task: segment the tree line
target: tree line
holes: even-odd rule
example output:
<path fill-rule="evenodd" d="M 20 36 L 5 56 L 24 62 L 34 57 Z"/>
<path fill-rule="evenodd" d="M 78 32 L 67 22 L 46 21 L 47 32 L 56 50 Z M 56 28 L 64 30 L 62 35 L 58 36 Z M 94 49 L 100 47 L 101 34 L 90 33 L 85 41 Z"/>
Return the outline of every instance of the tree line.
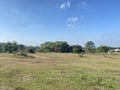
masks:
<path fill-rule="evenodd" d="M 0 53 L 17 53 L 19 52 L 24 53 L 22 52 L 29 53 L 41 52 L 44 53 L 54 52 L 63 53 L 105 53 L 109 51 L 107 50 L 114 49 L 114 47 L 110 47 L 101 45 L 102 46 L 96 47 L 94 42 L 90 41 L 86 42 L 85 47 L 83 47 L 80 45 L 70 45 L 66 42 L 63 41 L 49 42 L 42 43 L 40 46 L 27 46 L 22 44 L 18 44 L 18 43 L 14 41 L 15 42 L 0 43 Z"/>

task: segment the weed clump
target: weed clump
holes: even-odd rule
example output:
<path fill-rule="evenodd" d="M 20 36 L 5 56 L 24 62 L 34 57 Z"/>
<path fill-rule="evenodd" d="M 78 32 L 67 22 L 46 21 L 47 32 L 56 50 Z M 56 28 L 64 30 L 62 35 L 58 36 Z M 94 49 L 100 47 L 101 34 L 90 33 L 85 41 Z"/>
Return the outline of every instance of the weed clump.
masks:
<path fill-rule="evenodd" d="M 33 56 L 29 55 L 25 53 L 17 53 L 19 54 L 14 54 L 15 57 L 28 58 L 36 58 Z"/>
<path fill-rule="evenodd" d="M 79 54 L 79 57 L 84 57 L 84 55 L 83 54 Z"/>

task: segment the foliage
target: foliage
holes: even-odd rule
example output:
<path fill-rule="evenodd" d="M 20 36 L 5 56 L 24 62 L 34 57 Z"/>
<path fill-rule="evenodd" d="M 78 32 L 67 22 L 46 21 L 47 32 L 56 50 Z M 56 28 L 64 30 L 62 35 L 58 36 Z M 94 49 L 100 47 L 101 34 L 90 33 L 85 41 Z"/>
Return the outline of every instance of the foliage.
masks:
<path fill-rule="evenodd" d="M 3 51 L 2 44 L 0 44 L 0 53 L 4 52 Z"/>
<path fill-rule="evenodd" d="M 18 46 L 18 50 L 16 51 L 21 52 L 25 52 L 26 48 L 24 45 L 20 44 Z"/>
<path fill-rule="evenodd" d="M 111 49 L 107 46 L 105 46 L 101 45 L 101 46 L 97 48 L 97 52 L 101 53 L 105 53 L 109 51 L 107 50 Z"/>
<path fill-rule="evenodd" d="M 0 53 L 18 53 L 20 52 L 25 53 L 23 52 L 30 53 L 40 52 L 45 53 L 53 52 L 62 53 L 81 53 L 85 52 L 90 53 L 94 53 L 98 52 L 99 53 L 103 52 L 105 53 L 110 49 L 115 49 L 115 47 L 101 46 L 97 48 L 95 48 L 95 44 L 91 41 L 88 41 L 85 45 L 85 47 L 83 47 L 79 45 L 74 45 L 70 46 L 67 42 L 61 41 L 51 42 L 47 42 L 43 43 L 39 46 L 26 46 L 22 44 L 17 44 L 17 42 L 13 41 L 15 42 L 0 43 Z M 119 48 L 118 46 L 117 48 Z"/>
<path fill-rule="evenodd" d="M 27 47 L 27 48 L 26 52 L 29 53 L 35 53 L 35 47 L 31 46 Z"/>
<path fill-rule="evenodd" d="M 86 52 L 90 53 L 94 53 L 95 51 L 95 45 L 92 41 L 88 41 L 85 45 L 85 48 Z"/>
<path fill-rule="evenodd" d="M 71 52 L 74 53 L 83 53 L 84 52 L 81 46 L 79 45 L 74 45 L 69 48 L 71 48 Z"/>
<path fill-rule="evenodd" d="M 42 52 L 50 52 L 54 51 L 54 43 L 50 42 L 46 42 L 42 44 L 41 43 L 39 51 Z"/>
<path fill-rule="evenodd" d="M 17 42 L 7 42 L 9 43 L 4 43 L 3 46 L 3 51 L 6 52 L 13 53 L 17 51 L 18 47 L 17 46 Z"/>
<path fill-rule="evenodd" d="M 56 42 L 46 42 L 40 45 L 40 52 L 45 52 L 43 53 L 48 52 L 58 52 L 62 53 L 69 52 L 69 44 L 68 46 L 67 42 L 58 41 Z"/>
<path fill-rule="evenodd" d="M 22 44 L 16 44 L 18 43 L 14 41 L 14 42 L 1 43 L 0 46 L 0 53 L 16 53 L 21 52 L 22 53 L 26 52 L 31 53 L 35 53 L 37 48 L 39 47 L 31 46 L 26 46 Z"/>

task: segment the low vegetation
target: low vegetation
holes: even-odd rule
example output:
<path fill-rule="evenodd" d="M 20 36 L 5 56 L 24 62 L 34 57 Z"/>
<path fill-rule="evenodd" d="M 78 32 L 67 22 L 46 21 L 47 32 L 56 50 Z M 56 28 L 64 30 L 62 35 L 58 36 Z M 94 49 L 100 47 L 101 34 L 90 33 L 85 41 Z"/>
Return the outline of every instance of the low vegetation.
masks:
<path fill-rule="evenodd" d="M 26 57 L 26 53 L 25 55 L 19 54 L 21 55 L 5 54 L 1 53 L 0 56 L 0 90 L 120 90 L 120 54 L 93 54 L 82 54 L 62 53 L 45 53 L 27 54 L 27 56 L 32 56 L 35 58 L 30 58 Z M 20 57 L 25 57 L 23 58 Z"/>

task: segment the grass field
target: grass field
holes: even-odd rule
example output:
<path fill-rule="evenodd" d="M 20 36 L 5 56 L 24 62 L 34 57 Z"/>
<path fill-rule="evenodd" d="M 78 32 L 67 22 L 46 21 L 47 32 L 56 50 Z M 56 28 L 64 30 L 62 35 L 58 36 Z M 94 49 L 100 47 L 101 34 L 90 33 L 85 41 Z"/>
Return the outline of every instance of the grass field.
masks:
<path fill-rule="evenodd" d="M 84 57 L 81 57 L 77 54 L 69 54 L 51 53 L 39 53 L 35 54 L 30 54 L 31 57 L 14 56 L 10 54 L 0 54 L 0 90 L 120 90 L 120 54 L 111 55 L 89 54 L 84 55 Z"/>

